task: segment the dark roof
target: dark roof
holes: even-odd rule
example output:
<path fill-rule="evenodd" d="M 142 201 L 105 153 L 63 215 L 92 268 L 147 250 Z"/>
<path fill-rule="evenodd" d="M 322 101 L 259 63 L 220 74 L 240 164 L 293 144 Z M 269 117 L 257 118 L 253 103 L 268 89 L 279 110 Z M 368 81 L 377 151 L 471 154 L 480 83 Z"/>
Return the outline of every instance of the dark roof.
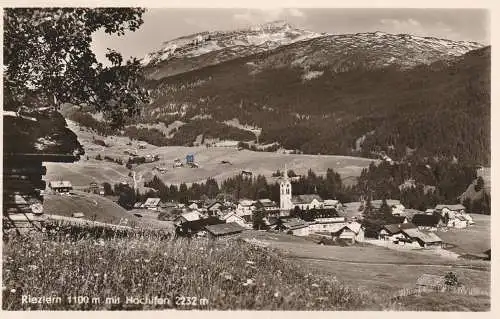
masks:
<path fill-rule="evenodd" d="M 397 234 L 398 233 L 402 230 L 416 228 L 418 227 L 412 223 L 399 223 L 397 224 L 391 224 L 385 225 L 384 224 L 383 229 L 386 229 L 389 233 L 393 234 Z"/>
<path fill-rule="evenodd" d="M 383 229 L 387 230 L 390 234 L 396 234 L 400 232 L 401 231 L 399 226 L 401 225 L 395 224 L 388 224 L 390 225 L 385 225 L 384 224 Z"/>
<path fill-rule="evenodd" d="M 216 236 L 227 235 L 241 232 L 245 229 L 238 224 L 233 222 L 232 223 L 228 223 L 205 226 L 205 230 L 208 232 Z"/>
<path fill-rule="evenodd" d="M 417 226 L 427 226 L 434 227 L 438 225 L 440 221 L 440 217 L 436 215 L 419 214 L 415 214 L 412 219 L 412 223 L 416 225 Z"/>
<path fill-rule="evenodd" d="M 292 196 L 292 203 L 302 204 L 306 204 L 310 203 L 315 199 L 320 202 L 323 202 L 323 200 L 319 195 L 315 194 L 302 194 L 304 195 L 300 195 Z"/>
<path fill-rule="evenodd" d="M 203 230 L 206 226 L 211 225 L 223 224 L 225 222 L 213 216 L 209 216 L 208 218 L 201 219 L 190 221 L 183 222 L 180 227 L 184 230 L 191 230 L 192 232 L 199 231 Z"/>

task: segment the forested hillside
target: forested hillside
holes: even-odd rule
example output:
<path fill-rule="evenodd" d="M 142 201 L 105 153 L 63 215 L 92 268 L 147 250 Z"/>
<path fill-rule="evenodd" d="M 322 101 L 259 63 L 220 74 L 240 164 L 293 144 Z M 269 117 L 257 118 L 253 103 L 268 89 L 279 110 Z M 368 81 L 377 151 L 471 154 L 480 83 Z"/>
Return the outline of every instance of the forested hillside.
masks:
<path fill-rule="evenodd" d="M 221 121 L 238 118 L 240 122 L 262 127 L 261 143 L 279 142 L 286 149 L 297 149 L 307 153 L 362 155 L 366 156 L 383 151 L 397 158 L 406 156 L 410 149 L 416 149 L 415 155 L 421 157 L 445 156 L 467 162 L 489 164 L 490 147 L 490 47 L 469 52 L 461 57 L 445 62 L 441 61 L 408 69 L 391 66 L 375 69 L 354 67 L 344 73 L 325 68 L 318 77 L 304 81 L 302 68 L 287 66 L 263 68 L 252 72 L 252 61 L 265 61 L 269 53 L 233 61 L 157 81 L 150 81 L 147 86 L 155 92 L 155 99 L 146 112 L 155 115 L 154 119 L 169 123 L 176 119 L 188 119 L 198 114 L 210 114 L 214 120 Z M 355 150 L 355 141 L 366 135 L 360 149 Z"/>

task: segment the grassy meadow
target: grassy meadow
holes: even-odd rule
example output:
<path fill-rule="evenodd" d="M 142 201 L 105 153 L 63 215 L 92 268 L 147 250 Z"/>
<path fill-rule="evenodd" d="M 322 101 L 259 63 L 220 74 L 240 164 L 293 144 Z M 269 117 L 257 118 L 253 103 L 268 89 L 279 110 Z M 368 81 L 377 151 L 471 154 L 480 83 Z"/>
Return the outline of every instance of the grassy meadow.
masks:
<path fill-rule="evenodd" d="M 17 236 L 5 239 L 3 245 L 3 278 L 2 289 L 4 310 L 109 310 L 160 309 L 173 308 L 184 309 L 317 310 L 346 310 L 381 309 L 374 298 L 365 292 L 345 286 L 332 277 L 318 275 L 284 259 L 277 251 L 248 244 L 238 240 L 209 241 L 205 240 L 159 240 L 153 236 L 142 236 L 114 237 L 106 239 L 84 238 L 70 240 L 65 236 L 54 238 L 38 233 L 28 238 Z M 62 298 L 60 303 L 48 304 L 28 304 L 22 302 L 23 295 L 40 296 L 58 296 Z M 172 302 L 165 304 L 137 304 L 125 301 L 127 297 L 142 298 L 164 297 Z M 199 304 L 193 306 L 176 304 L 181 296 L 199 299 Z M 115 303 L 106 302 L 106 298 L 114 298 Z M 83 297 L 81 301 L 66 298 Z"/>

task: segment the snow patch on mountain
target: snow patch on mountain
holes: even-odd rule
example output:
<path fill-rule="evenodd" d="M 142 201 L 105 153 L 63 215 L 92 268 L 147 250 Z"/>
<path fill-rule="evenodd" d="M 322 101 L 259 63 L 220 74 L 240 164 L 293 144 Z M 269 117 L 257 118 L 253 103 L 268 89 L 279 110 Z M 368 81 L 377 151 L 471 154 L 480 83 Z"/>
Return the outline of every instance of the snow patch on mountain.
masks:
<path fill-rule="evenodd" d="M 216 52 L 224 49 L 228 50 L 232 49 L 235 55 L 243 56 L 272 49 L 279 46 L 293 43 L 322 36 L 322 34 L 296 28 L 283 21 L 276 21 L 265 24 L 254 26 L 244 29 L 233 31 L 220 31 L 204 32 L 182 37 L 165 42 L 161 48 L 146 55 L 141 61 L 142 66 L 151 66 L 161 62 L 176 58 L 189 57 L 194 57 L 213 52 Z M 246 47 L 249 50 L 241 50 Z"/>

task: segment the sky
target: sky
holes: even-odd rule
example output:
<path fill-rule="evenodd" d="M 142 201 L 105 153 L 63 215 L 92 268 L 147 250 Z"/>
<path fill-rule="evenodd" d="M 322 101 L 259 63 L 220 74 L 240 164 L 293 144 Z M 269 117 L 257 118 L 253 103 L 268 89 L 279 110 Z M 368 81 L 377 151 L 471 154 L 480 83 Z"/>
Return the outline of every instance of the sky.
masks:
<path fill-rule="evenodd" d="M 148 53 L 161 47 L 163 42 L 182 36 L 203 31 L 220 31 L 236 29 L 277 20 L 284 20 L 296 27 L 320 33 L 338 34 L 380 31 L 390 33 L 405 33 L 422 36 L 430 36 L 455 40 L 474 41 L 490 45 L 489 16 L 488 10 L 482 9 L 399 9 L 372 8 L 368 9 L 318 8 L 286 8 L 248 9 L 239 8 L 231 9 L 201 9 L 159 8 L 147 10 L 143 17 L 144 23 L 137 32 L 129 32 L 120 37 L 107 35 L 101 31 L 96 32 L 93 37 L 92 48 L 101 62 L 105 61 L 104 55 L 108 47 L 120 51 L 125 58 L 134 57 L 142 58 Z"/>

